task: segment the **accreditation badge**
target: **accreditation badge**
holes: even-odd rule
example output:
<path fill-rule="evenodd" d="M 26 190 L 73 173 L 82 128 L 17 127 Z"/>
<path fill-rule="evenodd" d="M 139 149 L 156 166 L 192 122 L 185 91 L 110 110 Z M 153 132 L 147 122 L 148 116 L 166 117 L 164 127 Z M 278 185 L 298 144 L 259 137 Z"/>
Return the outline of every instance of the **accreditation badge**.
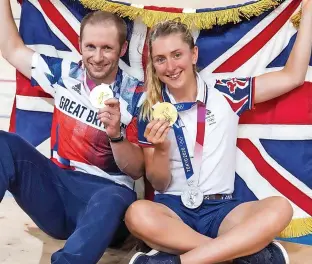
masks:
<path fill-rule="evenodd" d="M 109 85 L 105 84 L 103 84 L 96 86 L 90 93 L 90 94 L 89 98 L 91 103 L 94 107 L 99 109 L 105 107 L 105 106 L 104 102 L 109 99 L 112 98 L 114 98 L 114 95 L 112 90 Z"/>

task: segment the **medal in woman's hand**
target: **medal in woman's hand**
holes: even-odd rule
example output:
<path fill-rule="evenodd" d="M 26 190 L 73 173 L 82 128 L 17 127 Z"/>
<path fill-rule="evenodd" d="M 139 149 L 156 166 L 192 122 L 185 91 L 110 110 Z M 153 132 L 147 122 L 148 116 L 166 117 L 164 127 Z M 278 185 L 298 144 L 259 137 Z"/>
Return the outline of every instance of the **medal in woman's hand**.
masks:
<path fill-rule="evenodd" d="M 158 103 L 153 106 L 153 119 L 165 120 L 169 122 L 171 127 L 174 123 L 175 123 L 178 117 L 178 113 L 176 108 L 175 107 L 175 106 L 170 103 L 166 102 L 161 102 L 163 103 Z"/>

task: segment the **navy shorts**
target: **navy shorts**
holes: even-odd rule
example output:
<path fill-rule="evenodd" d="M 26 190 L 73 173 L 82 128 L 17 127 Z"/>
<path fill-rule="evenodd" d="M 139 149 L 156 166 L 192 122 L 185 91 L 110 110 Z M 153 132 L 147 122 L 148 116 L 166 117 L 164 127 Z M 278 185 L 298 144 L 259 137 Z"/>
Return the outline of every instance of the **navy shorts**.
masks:
<path fill-rule="evenodd" d="M 219 228 L 222 222 L 227 215 L 237 206 L 243 203 L 243 202 L 237 199 L 211 200 L 204 200 L 201 206 L 195 209 L 190 209 L 184 206 L 181 200 L 180 196 L 165 194 L 156 194 L 154 200 L 156 202 L 162 204 L 166 206 L 176 213 L 182 220 L 186 224 L 196 231 L 201 234 L 212 238 L 216 238 L 218 233 Z"/>

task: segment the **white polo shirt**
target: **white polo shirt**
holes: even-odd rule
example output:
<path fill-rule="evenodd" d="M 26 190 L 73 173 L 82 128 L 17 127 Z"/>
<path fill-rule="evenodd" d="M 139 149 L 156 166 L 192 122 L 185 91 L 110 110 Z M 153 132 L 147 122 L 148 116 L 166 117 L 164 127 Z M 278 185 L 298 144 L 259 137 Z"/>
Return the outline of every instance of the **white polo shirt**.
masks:
<path fill-rule="evenodd" d="M 212 194 L 230 194 L 234 192 L 236 146 L 239 117 L 244 111 L 253 108 L 253 102 L 254 78 L 243 78 L 239 79 L 235 78 L 224 80 L 214 80 L 207 83 L 208 96 L 206 99 L 205 84 L 199 75 L 197 77 L 197 84 L 198 88 L 197 101 L 206 102 L 206 123 L 202 162 L 199 178 L 199 187 L 205 195 Z M 175 137 L 174 131 L 172 128 L 167 136 L 171 143 L 170 152 L 170 157 L 172 180 L 165 194 L 181 195 L 187 186 L 187 182 L 180 154 Z M 194 167 L 194 152 L 197 130 L 197 104 L 190 109 L 179 113 L 181 124 L 192 163 Z M 138 133 L 139 141 L 142 147 L 153 147 L 143 136 L 148 121 L 140 120 L 138 123 Z M 171 103 L 175 104 L 176 102 L 172 95 L 167 90 Z"/>

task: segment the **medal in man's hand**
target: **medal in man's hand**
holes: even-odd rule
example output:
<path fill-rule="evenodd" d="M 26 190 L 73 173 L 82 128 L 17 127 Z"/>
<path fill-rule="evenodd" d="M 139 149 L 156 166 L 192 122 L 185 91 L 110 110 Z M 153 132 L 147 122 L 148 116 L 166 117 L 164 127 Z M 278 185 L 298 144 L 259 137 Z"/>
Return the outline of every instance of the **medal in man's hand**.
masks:
<path fill-rule="evenodd" d="M 108 84 L 102 84 L 97 86 L 90 92 L 90 101 L 91 103 L 94 107 L 99 109 L 105 107 L 105 106 L 104 102 L 109 99 L 112 98 L 114 98 L 113 92 Z"/>

